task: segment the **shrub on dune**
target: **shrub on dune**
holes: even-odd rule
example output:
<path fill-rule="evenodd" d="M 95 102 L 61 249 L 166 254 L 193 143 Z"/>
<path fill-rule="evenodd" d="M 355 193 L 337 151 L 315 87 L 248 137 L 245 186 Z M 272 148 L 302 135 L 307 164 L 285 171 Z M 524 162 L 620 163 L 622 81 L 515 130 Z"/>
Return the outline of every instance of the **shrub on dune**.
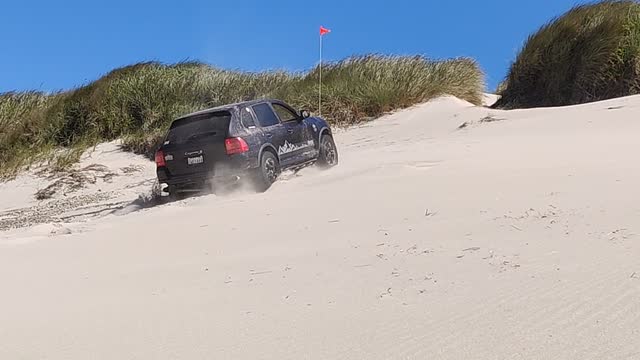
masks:
<path fill-rule="evenodd" d="M 605 1 L 575 7 L 565 14 L 545 25 L 529 38 L 510 69 L 501 91 L 502 99 L 494 106 L 505 108 L 521 108 L 569 105 L 601 100 L 640 93 L 640 4 L 635 1 Z"/>
<path fill-rule="evenodd" d="M 37 156 L 49 151 L 51 141 L 43 139 L 42 132 L 48 125 L 45 120 L 47 111 L 58 98 L 57 94 L 45 94 L 40 92 L 31 91 L 19 93 L 13 92 L 0 94 L 0 174 L 13 173 L 23 165 L 41 159 Z"/>
<path fill-rule="evenodd" d="M 0 94 L 0 123 L 5 131 L 0 136 L 0 177 L 13 174 L 24 165 L 52 154 L 52 149 L 64 149 L 64 164 L 72 163 L 79 151 L 95 143 L 122 138 L 126 149 L 139 153 L 152 154 L 171 121 L 180 115 L 218 105 L 257 98 L 273 97 L 282 99 L 297 107 L 318 111 L 318 67 L 307 73 L 290 73 L 279 71 L 255 73 L 224 70 L 197 62 L 187 62 L 169 65 L 152 62 L 145 62 L 114 70 L 96 81 L 73 90 L 49 95 L 35 92 Z M 444 94 L 453 95 L 477 104 L 481 102 L 483 75 L 475 61 L 468 59 L 433 61 L 419 56 L 411 57 L 368 55 L 348 59 L 323 66 L 323 104 L 322 115 L 334 124 L 347 125 L 378 116 L 387 111 L 407 107 Z"/>
<path fill-rule="evenodd" d="M 410 57 L 369 55 L 350 58 L 336 63 L 323 66 L 323 114 L 334 124 L 349 125 L 394 109 L 405 108 L 442 95 L 452 95 L 479 105 L 482 101 L 483 75 L 475 61 L 466 58 L 440 61 L 430 61 L 420 56 Z M 298 107 L 316 110 L 318 105 L 318 68 L 308 74 L 295 78 L 285 86 L 279 88 L 272 94 L 276 97 L 285 99 Z"/>

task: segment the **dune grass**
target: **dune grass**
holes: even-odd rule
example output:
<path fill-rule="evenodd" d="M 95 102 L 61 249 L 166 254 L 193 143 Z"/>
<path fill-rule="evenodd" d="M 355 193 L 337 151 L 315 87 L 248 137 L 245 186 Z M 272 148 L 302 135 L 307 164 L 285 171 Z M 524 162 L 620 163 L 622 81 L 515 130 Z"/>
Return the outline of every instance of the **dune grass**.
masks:
<path fill-rule="evenodd" d="M 6 93 L 0 95 L 0 178 L 11 176 L 37 161 L 48 161 L 52 169 L 61 169 L 77 161 L 82 150 L 100 142 L 122 139 L 126 150 L 152 155 L 172 120 L 183 114 L 223 104 L 252 99 L 270 97 L 282 99 L 299 108 L 317 112 L 318 67 L 306 73 L 290 73 L 278 71 L 255 73 L 224 70 L 197 62 L 186 62 L 168 65 L 155 62 L 145 62 L 117 69 L 91 83 L 73 90 L 49 94 L 36 92 Z M 322 115 L 333 124 L 345 126 L 376 117 L 387 111 L 407 107 L 447 93 L 480 105 L 483 86 L 483 74 L 474 60 L 465 58 L 435 61 L 419 56 L 410 57 L 367 55 L 350 58 L 323 66 L 323 104 Z"/>
<path fill-rule="evenodd" d="M 523 108 L 568 105 L 590 102 L 640 93 L 640 3 L 633 1 L 604 1 L 574 7 L 570 11 L 546 24 L 530 37 L 512 65 L 499 94 L 503 96 L 494 107 L 509 108 Z"/>

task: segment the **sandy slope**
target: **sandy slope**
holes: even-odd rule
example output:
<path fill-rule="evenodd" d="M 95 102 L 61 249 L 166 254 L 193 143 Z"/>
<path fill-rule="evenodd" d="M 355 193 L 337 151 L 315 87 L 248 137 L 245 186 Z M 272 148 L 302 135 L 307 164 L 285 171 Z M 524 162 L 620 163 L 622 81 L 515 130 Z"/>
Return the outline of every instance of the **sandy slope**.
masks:
<path fill-rule="evenodd" d="M 454 98 L 440 99 L 336 135 L 341 154 L 341 166 L 325 172 L 310 168 L 282 180 L 265 194 L 239 194 L 226 197 L 204 196 L 121 215 L 111 215 L 65 226 L 72 234 L 58 235 L 31 228 L 0 234 L 0 359 L 541 359 L 632 359 L 640 357 L 640 220 L 640 169 L 637 165 L 640 96 L 573 107 L 504 112 L 475 107 Z"/>
<path fill-rule="evenodd" d="M 35 233 L 46 235 L 52 232 L 68 231 L 68 223 L 81 221 L 103 215 L 130 205 L 141 196 L 150 197 L 155 181 L 155 164 L 140 156 L 121 151 L 117 141 L 98 145 L 84 153 L 80 162 L 71 171 L 63 173 L 53 173 L 46 171 L 46 166 L 37 167 L 8 182 L 0 183 L 0 231 L 13 230 L 5 233 L 0 232 L 0 237 L 22 239 L 26 227 L 37 226 Z"/>

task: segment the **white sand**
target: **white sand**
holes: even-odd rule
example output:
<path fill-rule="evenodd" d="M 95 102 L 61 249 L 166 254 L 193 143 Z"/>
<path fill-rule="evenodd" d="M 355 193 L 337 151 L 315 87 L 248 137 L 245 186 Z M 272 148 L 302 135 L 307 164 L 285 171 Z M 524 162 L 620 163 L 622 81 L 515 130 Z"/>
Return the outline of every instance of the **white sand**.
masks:
<path fill-rule="evenodd" d="M 482 104 L 484 106 L 491 106 L 493 105 L 500 99 L 500 95 L 486 93 L 483 95 Z"/>
<path fill-rule="evenodd" d="M 640 97 L 632 97 L 573 107 L 504 112 L 477 107 L 449 97 L 403 111 L 364 126 L 335 134 L 341 154 L 341 166 L 325 172 L 312 168 L 279 182 L 265 194 L 239 194 L 226 197 L 204 196 L 130 213 L 0 233 L 0 359 L 632 359 L 640 357 L 640 190 L 640 169 L 637 165 Z M 12 187 L 0 187 L 3 202 L 12 197 Z M 144 175 L 153 180 L 152 166 Z M 127 177 L 114 178 L 117 185 Z"/>

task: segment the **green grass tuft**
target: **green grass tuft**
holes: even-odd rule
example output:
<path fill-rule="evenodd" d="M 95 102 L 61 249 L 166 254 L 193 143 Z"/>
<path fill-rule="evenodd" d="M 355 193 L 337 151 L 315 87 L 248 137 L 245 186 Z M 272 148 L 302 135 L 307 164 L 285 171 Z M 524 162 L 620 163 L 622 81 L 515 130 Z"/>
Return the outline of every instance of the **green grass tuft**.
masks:
<path fill-rule="evenodd" d="M 282 99 L 297 107 L 317 112 L 319 67 L 307 73 L 266 72 L 256 73 L 232 71 L 217 68 L 198 62 L 186 62 L 169 65 L 153 62 L 145 62 L 114 70 L 94 82 L 70 91 L 51 94 L 32 92 L 0 94 L 0 125 L 3 131 L 0 135 L 0 178 L 13 175 L 36 161 L 48 160 L 52 169 L 60 169 L 77 161 L 80 151 L 100 142 L 122 139 L 125 149 L 152 156 L 172 120 L 181 115 L 214 106 L 245 100 L 269 97 Z M 350 58 L 323 66 L 323 104 L 322 115 L 333 124 L 344 126 L 354 124 L 395 109 L 404 108 L 445 94 L 452 95 L 480 105 L 484 86 L 482 73 L 475 61 L 465 58 L 440 61 L 433 61 L 420 56 L 411 57 L 368 55 Z"/>
<path fill-rule="evenodd" d="M 500 90 L 502 97 L 494 107 L 509 108 L 522 108 L 569 105 L 590 102 L 640 93 L 640 4 L 635 1 L 606 1 L 577 6 L 562 16 L 549 22 L 530 37 L 512 65 L 505 81 Z"/>

